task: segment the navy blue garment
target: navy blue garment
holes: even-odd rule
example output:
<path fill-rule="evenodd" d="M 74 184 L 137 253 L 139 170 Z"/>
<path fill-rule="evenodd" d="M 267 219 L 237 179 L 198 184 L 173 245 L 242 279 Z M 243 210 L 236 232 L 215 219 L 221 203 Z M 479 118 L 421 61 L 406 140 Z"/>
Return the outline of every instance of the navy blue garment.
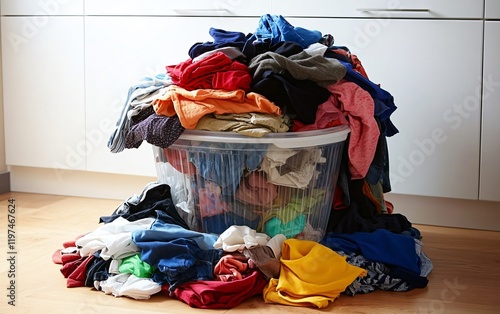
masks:
<path fill-rule="evenodd" d="M 97 281 L 102 281 L 106 280 L 110 277 L 108 270 L 111 263 L 112 259 L 105 260 L 100 257 L 100 250 L 94 254 L 95 258 L 87 265 L 86 272 L 85 283 L 84 283 L 86 287 L 95 287 L 94 282 Z"/>
<path fill-rule="evenodd" d="M 193 59 L 206 52 L 225 47 L 235 47 L 241 50 L 245 55 L 245 51 L 250 52 L 249 48 L 245 49 L 244 48 L 248 40 L 247 35 L 241 32 L 229 31 L 215 28 L 211 27 L 209 30 L 209 34 L 213 37 L 213 42 L 198 42 L 191 46 L 188 53 L 191 59 Z"/>
<path fill-rule="evenodd" d="M 188 226 L 178 213 L 176 208 L 172 201 L 170 189 L 170 185 L 154 182 L 147 185 L 139 196 L 135 195 L 129 198 L 125 201 L 109 216 L 100 216 L 100 222 L 109 223 L 115 220 L 116 218 L 121 217 L 130 221 L 136 221 L 140 219 L 152 217 L 157 217 L 159 211 L 164 213 L 163 219 L 169 223 L 176 224 L 184 228 L 189 229 Z"/>
<path fill-rule="evenodd" d="M 152 279 L 161 286 L 168 284 L 170 293 L 179 285 L 186 282 L 200 280 L 213 280 L 213 269 L 222 256 L 222 250 L 201 250 L 194 239 L 179 238 L 168 242 L 155 242 L 139 243 L 142 250 L 141 260 L 153 266 L 158 267 L 154 273 Z"/>
<path fill-rule="evenodd" d="M 345 80 L 356 83 L 358 85 L 370 94 L 374 100 L 380 101 L 380 103 L 376 104 L 376 113 L 381 122 L 384 124 L 384 135 L 390 137 L 400 132 L 394 125 L 390 119 L 390 115 L 397 109 L 396 105 L 394 103 L 394 99 L 392 95 L 388 92 L 366 78 L 358 72 L 353 69 L 351 64 L 340 60 L 338 61 L 345 66 L 347 70 L 346 74 L 344 78 Z M 382 111 L 380 108 L 381 106 L 386 106 Z"/>
<path fill-rule="evenodd" d="M 370 261 L 383 263 L 389 266 L 394 266 L 399 267 L 414 274 L 420 275 L 420 258 L 417 253 L 415 246 L 415 241 L 413 237 L 393 233 L 384 229 L 379 229 L 372 232 L 357 232 L 350 234 L 343 234 L 329 233 L 322 239 L 321 243 L 335 251 L 342 251 L 349 254 L 351 253 L 360 254 Z"/>
<path fill-rule="evenodd" d="M 390 270 L 388 274 L 392 277 L 401 279 L 406 282 L 412 287 L 419 288 L 425 288 L 428 284 L 429 280 L 427 278 L 415 273 L 404 269 L 400 267 L 395 267 Z"/>
<path fill-rule="evenodd" d="M 298 44 L 293 42 L 287 41 L 281 41 L 271 46 L 270 46 L 268 51 L 274 52 L 283 56 L 288 57 L 289 57 L 298 53 L 302 52 L 304 49 Z"/>
<path fill-rule="evenodd" d="M 305 48 L 314 43 L 316 43 L 322 40 L 322 33 L 316 30 L 310 30 L 300 27 L 295 27 L 288 22 L 283 16 L 277 15 L 265 14 L 260 17 L 259 24 L 253 35 L 254 40 L 264 42 L 269 42 L 273 45 L 281 41 L 290 41 L 298 44 Z"/>
<path fill-rule="evenodd" d="M 205 217 L 203 219 L 203 227 L 207 232 L 219 234 L 223 233 L 226 230 L 233 225 L 243 225 L 247 226 L 252 229 L 257 229 L 261 220 L 260 217 L 253 220 L 250 220 L 235 214 L 231 212 L 225 212 L 227 213 Z"/>
<path fill-rule="evenodd" d="M 390 93 L 368 79 L 358 72 L 353 69 L 351 61 L 346 59 L 344 55 L 332 51 L 339 48 L 349 51 L 346 47 L 333 47 L 324 53 L 324 57 L 337 59 L 342 64 L 345 66 L 347 71 L 344 79 L 355 83 L 370 94 L 374 100 L 375 104 L 375 111 L 374 115 L 379 118 L 383 126 L 382 130 L 384 135 L 390 137 L 400 132 L 398 130 L 390 119 L 390 117 L 397 108 L 394 102 L 394 98 Z"/>
<path fill-rule="evenodd" d="M 380 122 L 378 118 L 375 118 L 379 127 L 380 133 L 377 143 L 375 154 L 367 173 L 365 179 L 369 184 L 373 185 L 377 184 L 381 181 L 383 194 L 391 191 L 390 177 L 389 162 L 389 155 L 387 141 L 386 137 L 383 133 L 383 126 Z"/>

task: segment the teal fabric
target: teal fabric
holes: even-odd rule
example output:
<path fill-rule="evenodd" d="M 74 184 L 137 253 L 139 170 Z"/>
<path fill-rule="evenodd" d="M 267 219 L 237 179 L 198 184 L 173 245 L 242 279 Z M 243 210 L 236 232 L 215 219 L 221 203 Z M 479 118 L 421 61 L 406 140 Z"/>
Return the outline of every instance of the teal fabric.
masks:
<path fill-rule="evenodd" d="M 283 234 L 286 238 L 291 238 L 302 232 L 305 229 L 306 219 L 305 215 L 299 214 L 294 219 L 284 224 L 279 218 L 275 217 L 268 220 L 264 225 L 265 233 L 272 237 L 278 234 Z"/>

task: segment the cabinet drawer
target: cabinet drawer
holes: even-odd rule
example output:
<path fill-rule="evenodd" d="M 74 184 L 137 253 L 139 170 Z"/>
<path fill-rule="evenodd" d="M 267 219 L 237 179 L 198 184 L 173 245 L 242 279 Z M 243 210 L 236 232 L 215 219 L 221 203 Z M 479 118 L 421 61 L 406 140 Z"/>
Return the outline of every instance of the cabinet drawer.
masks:
<path fill-rule="evenodd" d="M 84 0 L 53 0 L 49 1 L 29 0 L 1 0 L 1 14 L 5 16 L 14 15 L 14 16 L 31 15 L 42 15 L 46 16 L 61 15 L 82 15 L 84 10 L 83 9 L 84 5 L 83 4 Z"/>
<path fill-rule="evenodd" d="M 270 0 L 265 0 L 254 2 L 227 0 L 211 0 L 213 1 L 199 0 L 169 1 L 160 0 L 85 0 L 85 14 L 90 15 L 146 15 L 159 16 L 163 15 L 186 16 L 259 16 L 268 13 L 271 7 Z"/>
<path fill-rule="evenodd" d="M 485 18 L 488 19 L 500 19 L 500 1 L 496 0 L 485 0 Z"/>
<path fill-rule="evenodd" d="M 275 14 L 280 14 L 284 16 L 293 16 L 300 17 L 304 16 L 313 17 L 360 17 L 383 18 L 421 18 L 425 19 L 454 18 L 475 18 L 479 19 L 483 17 L 483 1 L 477 0 L 463 0 L 451 2 L 447 0 L 395 0 L 391 1 L 383 0 L 314 0 L 309 1 L 293 0 L 272 0 L 272 12 Z"/>

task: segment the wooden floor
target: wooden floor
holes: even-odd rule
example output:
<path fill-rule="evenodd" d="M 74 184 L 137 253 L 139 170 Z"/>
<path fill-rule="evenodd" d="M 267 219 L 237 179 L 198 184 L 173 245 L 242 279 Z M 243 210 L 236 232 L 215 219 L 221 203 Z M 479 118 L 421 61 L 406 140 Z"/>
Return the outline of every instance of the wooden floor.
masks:
<path fill-rule="evenodd" d="M 191 308 L 182 302 L 162 295 L 156 295 L 146 301 L 139 301 L 126 298 L 116 298 L 88 288 L 66 288 L 66 282 L 59 270 L 60 266 L 53 263 L 51 257 L 54 251 L 62 246 L 63 241 L 71 240 L 80 234 L 94 230 L 98 225 L 98 217 L 110 214 L 122 201 L 20 193 L 0 194 L 1 219 L 1 241 L 0 286 L 1 292 L 0 313 L 86 313 L 197 313 L 206 312 L 229 313 L 371 313 L 446 313 L 461 314 L 500 313 L 500 233 L 417 225 L 423 236 L 424 251 L 434 263 L 434 269 L 429 276 L 430 283 L 427 288 L 404 292 L 394 292 L 378 291 L 364 295 L 349 296 L 342 295 L 328 307 L 322 310 L 267 304 L 259 297 L 252 298 L 235 308 L 228 310 L 203 310 Z M 15 202 L 15 254 L 9 253 L 7 236 L 9 225 L 7 218 L 9 199 Z M 9 306 L 10 280 L 9 273 L 15 275 L 15 307 Z M 7 259 L 15 255 L 16 262 L 14 270 Z"/>

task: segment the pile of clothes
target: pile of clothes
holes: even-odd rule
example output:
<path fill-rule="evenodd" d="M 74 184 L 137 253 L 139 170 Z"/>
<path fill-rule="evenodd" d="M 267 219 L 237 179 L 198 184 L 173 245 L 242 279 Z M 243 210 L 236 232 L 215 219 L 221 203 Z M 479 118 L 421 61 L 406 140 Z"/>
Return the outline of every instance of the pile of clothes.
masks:
<path fill-rule="evenodd" d="M 433 262 L 423 253 L 420 232 L 402 215 L 393 213 L 393 206 L 383 198 L 390 191 L 389 160 L 386 138 L 399 132 L 389 118 L 396 109 L 392 95 L 370 80 L 359 59 L 344 46 L 336 46 L 332 35 L 291 25 L 281 16 L 267 14 L 261 17 L 254 33 L 248 34 L 214 28 L 208 30 L 214 41 L 196 43 L 188 50 L 189 58 L 184 62 L 166 66 L 166 73 L 144 78 L 130 88 L 114 133 L 109 137 L 108 146 L 112 153 L 139 147 L 144 141 L 167 150 L 187 130 L 234 132 L 257 138 L 272 133 L 330 129 L 348 124 L 350 132 L 343 148 L 338 181 L 332 194 L 333 202 L 325 235 L 314 241 L 291 235 L 262 233 L 247 225 L 231 225 L 217 233 L 206 233 L 191 229 L 172 199 L 171 187 L 163 182 L 152 182 L 141 193 L 126 200 L 108 216 L 100 217 L 100 227 L 66 242 L 53 254 L 53 261 L 60 265 L 69 287 L 86 286 L 108 294 L 146 300 L 153 294 L 161 293 L 200 308 L 232 308 L 251 296 L 262 294 L 265 302 L 298 306 L 325 307 L 342 294 L 351 296 L 376 290 L 405 291 L 426 286 Z M 194 166 L 185 170 L 195 173 L 200 170 Z"/>
<path fill-rule="evenodd" d="M 123 202 L 108 216 L 100 217 L 101 225 L 94 230 L 63 243 L 61 248 L 56 250 L 52 256 L 54 263 L 61 264 L 61 272 L 67 280 L 67 287 L 89 287 L 107 294 L 144 300 L 155 294 L 161 293 L 168 297 L 174 297 L 196 308 L 233 308 L 252 296 L 261 295 L 266 303 L 323 308 L 327 306 L 342 294 L 351 295 L 371 292 L 379 289 L 389 291 L 407 291 L 428 286 L 427 276 L 432 269 L 432 263 L 422 250 L 422 242 L 413 234 L 397 234 L 385 229 L 379 229 L 373 232 L 357 232 L 349 234 L 328 233 L 320 242 L 285 237 L 282 233 L 271 237 L 246 226 L 233 225 L 220 234 L 204 233 L 190 230 L 178 213 L 172 201 L 169 185 L 153 182 L 146 186 L 142 194 L 132 196 Z"/>

